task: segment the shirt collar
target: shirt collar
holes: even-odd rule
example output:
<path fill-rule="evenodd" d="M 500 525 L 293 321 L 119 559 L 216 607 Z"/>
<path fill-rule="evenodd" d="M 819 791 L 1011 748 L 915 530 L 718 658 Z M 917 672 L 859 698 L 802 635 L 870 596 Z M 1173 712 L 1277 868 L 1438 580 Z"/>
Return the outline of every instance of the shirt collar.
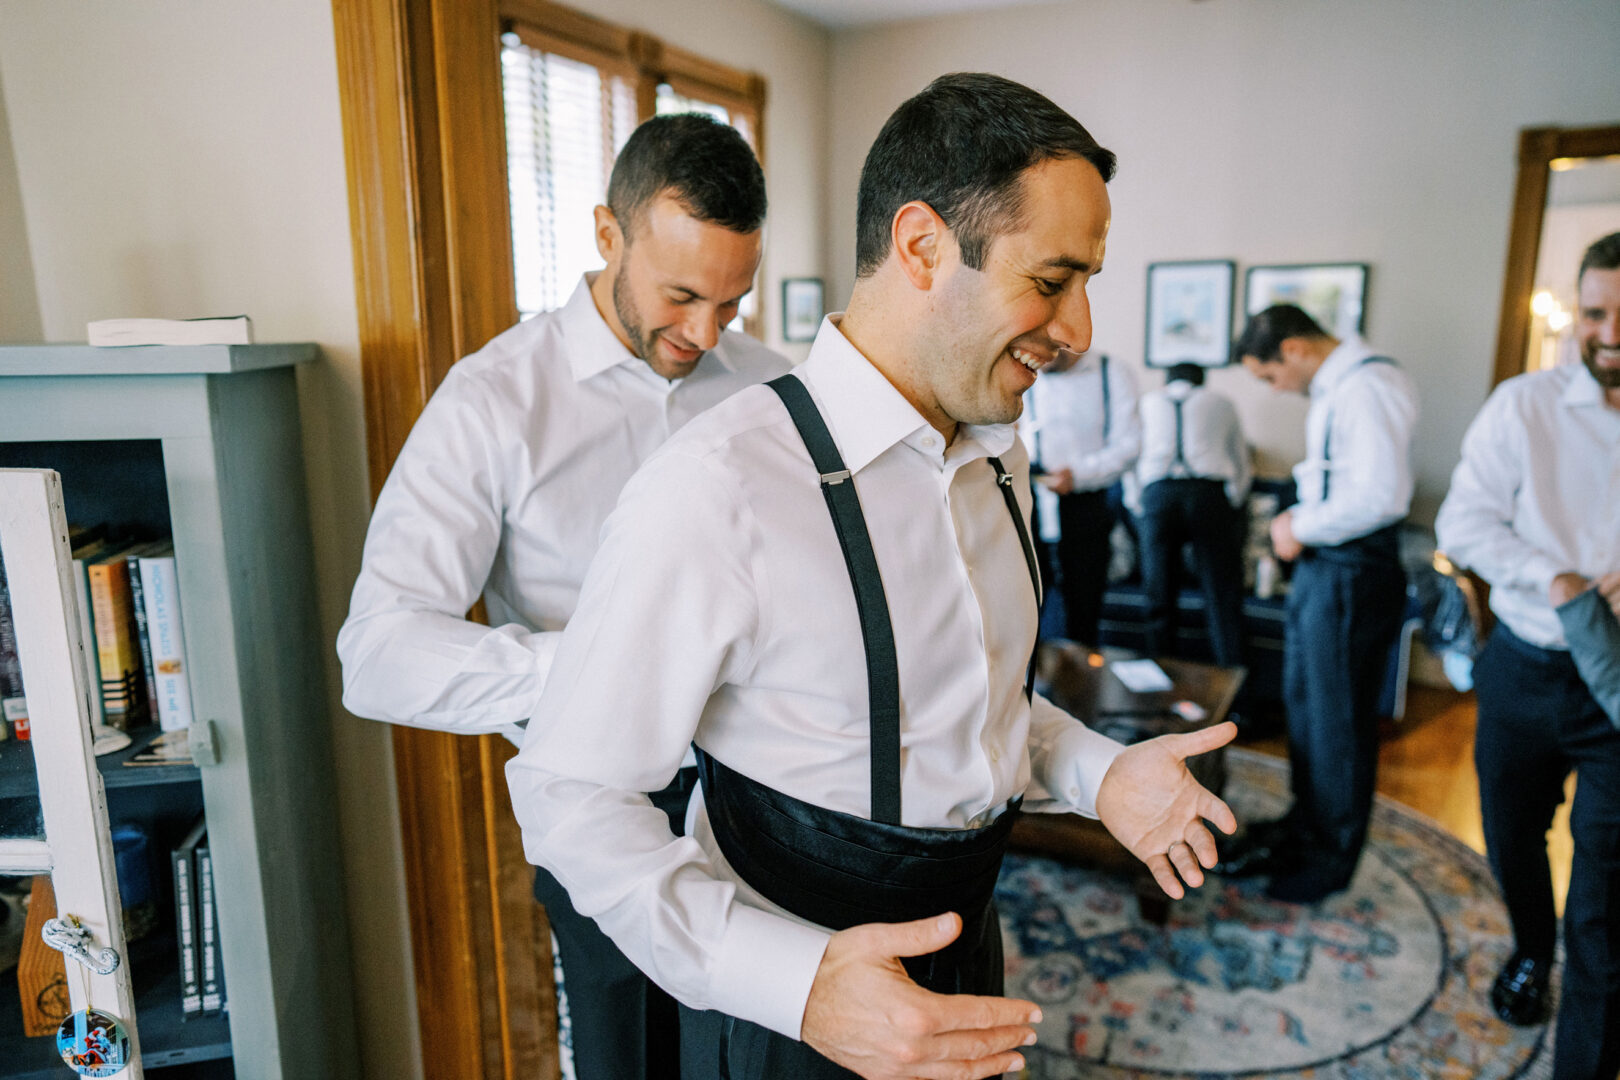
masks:
<path fill-rule="evenodd" d="M 620 341 L 597 308 L 590 289 L 599 271 L 584 274 L 570 298 L 557 314 L 567 348 L 568 362 L 576 383 L 581 383 L 607 370 L 622 365 L 632 365 L 635 371 L 661 383 L 667 383 L 643 360 L 634 354 Z M 727 370 L 734 370 L 731 362 L 718 343 L 716 348 L 707 350 L 691 374 L 695 375 L 717 365 Z"/>
<path fill-rule="evenodd" d="M 934 431 L 926 419 L 844 335 L 838 325 L 842 312 L 824 318 L 809 354 L 797 372 L 813 389 L 825 421 L 833 434 L 846 468 L 856 473 L 899 442 L 906 442 L 916 449 Z M 984 450 L 984 456 L 1000 455 L 1012 446 L 1013 425 L 962 425 L 951 447 L 952 458 L 960 456 L 969 442 Z M 942 448 L 932 456 L 943 461 L 943 439 L 936 444 Z"/>
<path fill-rule="evenodd" d="M 1375 354 L 1369 345 L 1357 334 L 1347 334 L 1323 362 L 1311 382 L 1309 392 L 1313 399 L 1325 397 L 1356 367 L 1366 358 Z"/>
<path fill-rule="evenodd" d="M 1568 407 L 1603 406 L 1607 404 L 1604 390 L 1583 363 L 1576 363 L 1572 368 L 1572 374 L 1566 381 L 1559 400 Z"/>

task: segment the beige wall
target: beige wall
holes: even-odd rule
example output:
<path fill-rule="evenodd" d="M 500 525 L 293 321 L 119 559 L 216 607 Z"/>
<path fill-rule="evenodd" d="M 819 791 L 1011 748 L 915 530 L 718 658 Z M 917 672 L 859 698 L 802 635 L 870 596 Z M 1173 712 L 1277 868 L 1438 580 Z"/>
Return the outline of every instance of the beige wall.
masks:
<path fill-rule="evenodd" d="M 33 271 L 3 91 L 0 85 L 0 343 L 35 343 L 43 340 L 33 276 Z"/>
<path fill-rule="evenodd" d="M 391 751 L 386 727 L 349 717 L 339 709 L 337 664 L 330 647 L 346 609 L 368 513 L 362 389 L 332 17 L 330 0 L 286 0 L 270 5 L 171 0 L 109 5 L 5 0 L 0 18 L 0 341 L 84 341 L 87 320 L 117 316 L 179 317 L 249 312 L 259 341 L 318 341 L 325 358 L 299 375 L 329 695 L 334 717 L 346 881 L 366 1075 L 391 1080 L 420 1075 Z M 765 139 L 772 213 L 765 266 L 767 330 L 779 339 L 781 277 L 822 275 L 826 230 L 823 180 L 828 34 L 760 0 L 681 1 L 655 5 L 606 0 L 579 6 L 720 61 L 765 74 L 769 84 Z"/>
<path fill-rule="evenodd" d="M 339 781 L 345 881 L 354 954 L 362 1051 L 371 1077 L 415 1076 L 414 1002 L 389 738 L 385 727 L 341 714 L 332 641 L 343 616 L 367 517 L 368 500 L 355 300 L 330 0 L 282 0 L 277 4 L 212 3 L 201 0 L 144 0 L 137 4 L 62 4 L 44 0 L 9 0 L 0 6 L 0 67 L 44 341 L 84 341 L 86 320 L 117 316 L 180 317 L 248 312 L 259 341 L 318 341 L 325 358 L 299 371 L 304 446 Z M 0 192 L 0 236 L 16 229 Z"/>
<path fill-rule="evenodd" d="M 1094 281 L 1095 348 L 1138 364 L 1142 353 L 1146 265 L 1157 260 L 1228 258 L 1248 264 L 1344 261 L 1371 263 L 1366 332 L 1375 345 L 1401 359 L 1417 380 L 1425 408 L 1415 453 L 1420 485 L 1419 516 L 1431 514 L 1448 480 L 1464 428 L 1489 389 L 1519 128 L 1541 124 L 1579 125 L 1620 122 L 1620 69 L 1611 55 L 1620 35 L 1620 7 L 1611 0 L 1217 0 L 1075 0 L 837 33 L 834 38 L 829 113 L 838 123 L 830 144 L 830 303 L 842 303 L 852 279 L 855 190 L 863 153 L 892 107 L 943 71 L 988 69 L 1031 84 L 1074 113 L 1120 158 L 1106 272 Z M 1224 371 L 1210 381 L 1237 399 L 1245 426 L 1273 469 L 1302 454 L 1301 404 L 1281 401 L 1240 371 Z"/>

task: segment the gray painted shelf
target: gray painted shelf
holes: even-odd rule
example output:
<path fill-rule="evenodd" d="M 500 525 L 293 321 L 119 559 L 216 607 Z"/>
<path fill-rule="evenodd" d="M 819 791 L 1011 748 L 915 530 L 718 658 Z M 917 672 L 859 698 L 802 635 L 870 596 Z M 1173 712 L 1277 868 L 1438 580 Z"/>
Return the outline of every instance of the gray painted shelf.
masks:
<path fill-rule="evenodd" d="M 337 833 L 336 785 L 317 613 L 294 368 L 319 356 L 313 345 L 96 348 L 80 345 L 0 346 L 0 468 L 58 457 L 69 515 L 77 522 L 138 492 L 173 535 L 195 716 L 215 725 L 221 760 L 191 768 L 184 779 L 200 785 L 215 865 L 221 941 L 230 1008 L 228 1024 L 217 1020 L 203 1050 L 186 1049 L 205 1029 L 171 1022 L 167 1004 L 138 1005 L 144 1059 L 151 1065 L 229 1052 L 239 1079 L 349 1078 L 360 1074 Z M 28 1066 L 0 1046 L 0 1079 L 28 1073 Z"/>

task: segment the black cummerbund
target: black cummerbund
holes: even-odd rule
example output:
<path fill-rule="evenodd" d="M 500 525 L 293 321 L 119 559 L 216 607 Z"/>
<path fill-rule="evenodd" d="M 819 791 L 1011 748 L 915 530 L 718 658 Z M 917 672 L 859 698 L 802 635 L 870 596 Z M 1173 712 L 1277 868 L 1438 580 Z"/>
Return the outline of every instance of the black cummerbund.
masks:
<path fill-rule="evenodd" d="M 718 844 L 735 871 L 765 898 L 797 916 L 836 931 L 871 922 L 904 922 L 957 911 L 965 927 L 957 942 L 931 957 L 907 958 L 904 966 L 919 984 L 939 992 L 999 993 L 1002 984 L 1000 935 L 991 900 L 1010 830 L 1018 812 L 1016 801 L 990 825 L 976 829 L 924 829 L 882 823 L 819 807 L 786 795 L 736 772 L 699 749 L 697 759 L 707 814 Z"/>
<path fill-rule="evenodd" d="M 1313 557 L 1334 563 L 1367 566 L 1399 566 L 1399 532 L 1401 523 L 1397 522 L 1380 528 L 1371 533 L 1349 540 L 1337 545 L 1305 548 L 1305 557 Z"/>

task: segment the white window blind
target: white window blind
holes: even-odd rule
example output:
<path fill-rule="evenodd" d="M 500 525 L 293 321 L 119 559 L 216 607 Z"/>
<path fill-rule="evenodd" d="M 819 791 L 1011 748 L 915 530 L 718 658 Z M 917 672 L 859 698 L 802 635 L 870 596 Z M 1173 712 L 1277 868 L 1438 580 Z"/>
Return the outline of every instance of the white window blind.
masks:
<path fill-rule="evenodd" d="M 592 208 L 604 201 L 612 161 L 637 123 L 634 88 L 624 79 L 589 64 L 527 46 L 514 34 L 503 35 L 502 65 L 517 306 L 523 318 L 563 305 L 583 273 L 602 266 L 594 240 Z"/>

